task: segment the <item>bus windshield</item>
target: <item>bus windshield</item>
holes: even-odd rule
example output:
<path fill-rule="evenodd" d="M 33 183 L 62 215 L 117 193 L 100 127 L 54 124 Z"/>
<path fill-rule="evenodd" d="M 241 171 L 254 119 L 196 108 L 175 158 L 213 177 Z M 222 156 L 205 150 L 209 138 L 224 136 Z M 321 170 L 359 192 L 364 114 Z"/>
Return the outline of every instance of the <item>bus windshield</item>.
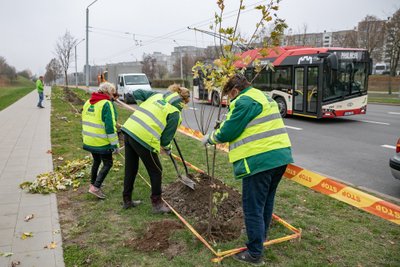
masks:
<path fill-rule="evenodd" d="M 337 71 L 331 70 L 325 63 L 324 70 L 324 86 L 323 101 L 327 101 L 335 99 L 342 98 L 352 95 L 366 92 L 366 87 L 367 67 L 367 63 L 363 62 L 356 62 L 348 60 L 339 60 L 339 65 Z"/>

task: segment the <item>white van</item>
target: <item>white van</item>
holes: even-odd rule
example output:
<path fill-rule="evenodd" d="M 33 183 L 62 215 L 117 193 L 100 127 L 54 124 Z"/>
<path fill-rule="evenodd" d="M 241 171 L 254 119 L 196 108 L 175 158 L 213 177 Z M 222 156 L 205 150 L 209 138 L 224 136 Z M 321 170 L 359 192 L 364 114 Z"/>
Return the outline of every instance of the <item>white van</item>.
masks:
<path fill-rule="evenodd" d="M 127 73 L 125 74 L 119 74 L 118 77 L 117 89 L 119 94 L 119 98 L 123 100 L 127 103 L 131 102 L 129 96 L 128 98 L 127 94 L 132 94 L 132 92 L 139 89 L 146 90 L 152 90 L 150 83 L 145 73 Z"/>
<path fill-rule="evenodd" d="M 374 74 L 380 74 L 378 75 L 386 74 L 389 70 L 389 66 L 387 64 L 383 63 L 377 63 L 376 65 L 375 63 L 374 70 Z"/>

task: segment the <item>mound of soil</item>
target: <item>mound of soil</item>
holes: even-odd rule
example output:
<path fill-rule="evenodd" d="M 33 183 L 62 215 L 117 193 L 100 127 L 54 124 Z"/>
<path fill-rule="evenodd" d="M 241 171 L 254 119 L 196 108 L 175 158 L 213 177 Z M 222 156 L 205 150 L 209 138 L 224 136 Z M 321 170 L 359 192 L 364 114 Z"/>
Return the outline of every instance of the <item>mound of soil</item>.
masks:
<path fill-rule="evenodd" d="M 211 179 L 208 175 L 202 174 L 195 174 L 197 175 L 189 177 L 196 182 L 195 190 L 191 189 L 182 183 L 178 181 L 169 185 L 164 191 L 163 195 L 164 199 L 178 211 L 182 215 L 195 221 L 194 228 L 202 235 L 211 240 L 222 242 L 237 239 L 241 234 L 244 227 L 242 206 L 240 193 L 224 184 L 219 179 Z M 227 193 L 227 197 L 221 201 L 217 202 L 215 215 L 212 215 L 211 224 L 211 234 L 208 235 L 209 218 L 210 194 L 212 199 L 216 200 L 217 193 Z"/>
<path fill-rule="evenodd" d="M 170 220 L 166 219 L 161 221 L 152 222 L 148 224 L 147 228 L 141 237 L 128 240 L 123 244 L 126 246 L 132 247 L 137 250 L 145 252 L 162 251 L 166 254 L 169 259 L 171 259 L 175 256 L 182 252 L 185 248 L 183 245 L 169 239 L 171 235 L 174 231 L 185 228 L 184 227 L 181 222 L 174 220 Z"/>
<path fill-rule="evenodd" d="M 69 102 L 73 104 L 79 105 L 83 105 L 85 103 L 84 100 L 83 100 L 76 95 L 73 91 L 66 87 L 64 87 L 64 91 L 65 99 Z"/>

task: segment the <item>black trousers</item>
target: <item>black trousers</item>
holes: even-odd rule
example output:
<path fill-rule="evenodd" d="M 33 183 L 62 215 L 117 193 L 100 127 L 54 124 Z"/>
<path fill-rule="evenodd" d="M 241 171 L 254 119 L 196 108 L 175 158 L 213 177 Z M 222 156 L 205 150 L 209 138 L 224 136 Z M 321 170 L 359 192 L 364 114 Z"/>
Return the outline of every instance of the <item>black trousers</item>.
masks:
<path fill-rule="evenodd" d="M 109 171 L 112 167 L 113 166 L 113 162 L 112 153 L 103 154 L 95 153 L 92 152 L 93 159 L 93 163 L 91 171 L 91 182 L 95 187 L 100 188 L 103 182 Z M 101 163 L 102 161 L 103 165 L 100 171 L 99 173 L 98 171 L 99 167 Z"/>
<path fill-rule="evenodd" d="M 162 181 L 162 167 L 157 153 L 150 151 L 128 135 L 124 133 L 125 147 L 125 170 L 124 185 L 123 196 L 124 200 L 131 200 L 135 181 L 138 172 L 139 164 L 139 157 L 144 164 L 150 178 L 152 195 L 151 193 L 151 200 L 160 198 L 162 191 L 161 187 Z"/>

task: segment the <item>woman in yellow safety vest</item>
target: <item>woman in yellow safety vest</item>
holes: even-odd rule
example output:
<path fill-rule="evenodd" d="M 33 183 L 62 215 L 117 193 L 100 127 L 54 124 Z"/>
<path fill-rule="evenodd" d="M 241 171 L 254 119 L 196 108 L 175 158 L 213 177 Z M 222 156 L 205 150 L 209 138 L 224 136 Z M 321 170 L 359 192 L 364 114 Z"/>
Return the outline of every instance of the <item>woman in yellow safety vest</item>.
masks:
<path fill-rule="evenodd" d="M 229 79 L 223 90 L 224 94 L 232 100 L 229 106 L 229 112 L 225 121 L 221 124 L 219 129 L 214 130 L 211 134 L 205 136 L 202 141 L 203 145 L 229 142 L 229 161 L 233 163 L 234 174 L 236 179 L 242 179 L 242 203 L 248 240 L 246 244 L 248 249 L 235 255 L 236 260 L 257 265 L 262 265 L 263 242 L 267 239 L 267 234 L 273 211 L 274 199 L 277 187 L 285 171 L 287 164 L 293 162 L 291 151 L 291 144 L 277 104 L 274 100 L 259 90 L 252 87 L 244 75 L 238 73 Z"/>
<path fill-rule="evenodd" d="M 139 158 L 141 159 L 145 166 L 150 177 L 151 183 L 151 200 L 154 213 L 167 213 L 171 211 L 166 204 L 162 201 L 161 194 L 162 167 L 158 155 L 162 151 L 170 154 L 170 144 L 181 121 L 181 110 L 190 100 L 190 90 L 173 83 L 169 88 L 169 92 L 164 94 L 145 90 L 137 90 L 133 92 L 133 99 L 137 102 L 142 102 L 124 124 L 122 127 L 125 139 L 125 172 L 123 196 L 123 208 L 128 208 L 137 206 L 139 202 L 132 200 L 132 196 L 134 184 L 138 170 Z"/>
<path fill-rule="evenodd" d="M 101 199 L 105 198 L 104 192 L 102 191 L 101 186 L 106 176 L 113 165 L 112 153 L 118 152 L 119 147 L 117 131 L 117 112 L 112 101 L 113 101 L 116 96 L 116 90 L 113 84 L 107 82 L 101 84 L 97 92 L 92 93 L 91 98 L 84 104 L 82 112 L 82 126 L 83 148 L 91 153 L 93 157 L 93 163 L 91 171 L 91 184 L 88 192 Z M 98 172 L 101 162 L 103 162 L 103 167 Z"/>

